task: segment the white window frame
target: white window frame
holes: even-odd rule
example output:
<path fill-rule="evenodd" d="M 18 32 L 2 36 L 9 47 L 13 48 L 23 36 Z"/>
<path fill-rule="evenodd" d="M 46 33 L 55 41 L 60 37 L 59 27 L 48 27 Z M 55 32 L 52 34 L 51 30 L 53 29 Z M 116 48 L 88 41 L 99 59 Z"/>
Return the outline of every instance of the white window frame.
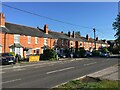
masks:
<path fill-rule="evenodd" d="M 38 37 L 35 37 L 35 44 L 38 44 Z"/>
<path fill-rule="evenodd" d="M 55 45 L 59 44 L 58 43 L 58 39 L 55 39 Z"/>
<path fill-rule="evenodd" d="M 48 38 L 44 38 L 44 45 L 48 45 Z"/>
<path fill-rule="evenodd" d="M 31 42 L 31 36 L 28 36 L 28 44 L 32 43 Z"/>
<path fill-rule="evenodd" d="M 16 34 L 14 34 L 14 43 L 20 43 L 20 35 Z M 16 38 L 17 36 L 17 40 Z"/>

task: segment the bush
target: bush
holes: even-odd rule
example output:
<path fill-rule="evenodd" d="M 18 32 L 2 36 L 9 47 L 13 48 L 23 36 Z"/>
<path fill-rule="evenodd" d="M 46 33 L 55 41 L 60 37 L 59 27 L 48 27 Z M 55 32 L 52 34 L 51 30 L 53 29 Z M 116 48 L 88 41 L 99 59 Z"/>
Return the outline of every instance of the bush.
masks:
<path fill-rule="evenodd" d="M 40 54 L 40 60 L 44 60 L 44 55 L 42 54 Z"/>
<path fill-rule="evenodd" d="M 43 56 L 41 53 L 41 59 L 46 60 L 57 60 L 57 54 L 54 50 L 50 49 L 47 49 L 43 51 Z"/>
<path fill-rule="evenodd" d="M 107 48 L 105 46 L 103 49 L 102 47 L 100 51 L 103 53 L 109 52 Z"/>
<path fill-rule="evenodd" d="M 112 54 L 119 54 L 120 48 L 118 47 L 113 47 L 115 48 L 108 47 L 108 49 L 111 53 L 112 51 Z"/>
<path fill-rule="evenodd" d="M 80 57 L 84 57 L 86 52 L 84 48 L 79 48 L 79 50 L 75 52 L 78 53 Z"/>
<path fill-rule="evenodd" d="M 14 52 L 10 52 L 10 55 L 11 53 L 14 57 L 15 55 L 15 53 Z"/>
<path fill-rule="evenodd" d="M 100 51 L 96 50 L 92 51 L 93 56 L 100 56 Z"/>

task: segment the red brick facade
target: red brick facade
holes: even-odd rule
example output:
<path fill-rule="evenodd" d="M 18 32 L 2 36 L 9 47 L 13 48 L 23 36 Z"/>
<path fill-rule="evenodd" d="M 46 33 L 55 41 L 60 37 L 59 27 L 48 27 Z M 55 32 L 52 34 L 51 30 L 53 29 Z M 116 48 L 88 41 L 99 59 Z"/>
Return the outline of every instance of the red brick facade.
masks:
<path fill-rule="evenodd" d="M 38 37 L 36 38 L 35 36 L 19 35 L 19 44 L 23 47 L 19 50 L 22 50 L 21 55 L 21 56 L 25 56 L 25 58 L 27 54 L 33 54 L 37 53 L 38 54 L 43 53 L 43 51 L 45 43 L 47 43 L 47 46 L 51 48 L 52 50 L 56 45 L 56 39 L 54 38 L 48 38 Z M 87 41 L 80 41 L 75 39 L 75 34 L 73 31 L 72 36 L 70 32 L 68 32 L 68 35 L 70 38 L 73 38 L 73 40 L 71 39 L 70 40 L 64 39 L 66 40 L 58 38 L 57 41 L 57 48 L 59 49 L 64 48 L 62 49 L 71 48 L 77 48 L 84 47 L 86 51 L 87 50 L 90 50 L 94 48 L 95 47 L 94 42 L 89 39 L 88 34 L 86 37 Z M 11 34 L 7 33 L 7 34 L 3 32 L 0 32 L 0 51 L 1 49 L 0 53 L 9 52 L 10 52 L 13 50 L 9 47 L 15 43 L 15 35 L 17 34 Z M 0 27 L 5 27 L 5 18 L 4 14 L 0 14 Z M 46 34 L 49 34 L 48 25 L 45 25 L 44 28 L 43 32 Z M 103 45 L 100 43 L 96 43 L 96 49 L 97 49 Z M 25 50 L 26 49 L 30 50 L 29 52 Z M 37 39 L 37 44 L 36 42 Z M 63 32 L 62 33 L 63 35 Z"/>

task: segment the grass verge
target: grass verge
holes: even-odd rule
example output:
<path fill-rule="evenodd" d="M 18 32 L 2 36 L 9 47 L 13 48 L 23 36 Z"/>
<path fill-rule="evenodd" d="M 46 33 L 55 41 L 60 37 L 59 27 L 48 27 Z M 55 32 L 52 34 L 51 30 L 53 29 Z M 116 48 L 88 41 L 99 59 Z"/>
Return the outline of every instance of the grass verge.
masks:
<path fill-rule="evenodd" d="M 85 77 L 83 80 L 74 80 L 67 82 L 69 83 L 64 84 L 50 90 L 57 90 L 61 88 L 61 89 L 64 88 L 64 90 L 71 90 L 75 89 L 76 90 L 91 89 L 98 89 L 96 90 L 101 89 L 106 89 L 104 88 L 108 89 L 107 88 L 111 90 L 111 89 L 120 90 L 119 86 L 120 84 L 118 81 L 104 80 L 102 80 L 98 78 Z"/>

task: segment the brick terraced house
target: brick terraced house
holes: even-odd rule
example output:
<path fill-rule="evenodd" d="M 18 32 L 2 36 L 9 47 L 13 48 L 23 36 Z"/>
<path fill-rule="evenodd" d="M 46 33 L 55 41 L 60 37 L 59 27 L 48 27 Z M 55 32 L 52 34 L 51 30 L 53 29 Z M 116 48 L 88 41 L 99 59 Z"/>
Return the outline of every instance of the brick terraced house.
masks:
<path fill-rule="evenodd" d="M 40 54 L 44 52 L 42 51 L 48 47 L 52 49 L 56 50 L 56 52 L 61 53 L 66 49 L 74 49 L 82 47 L 86 49 L 84 50 L 88 50 L 92 51 L 95 47 L 94 43 L 94 39 L 90 38 L 89 37 L 87 33 L 86 37 L 83 37 L 79 35 L 75 35 L 75 34 L 74 30 L 72 34 L 71 33 L 69 30 L 68 34 L 61 32 L 57 32 L 48 29 L 48 24 L 44 25 L 44 29 L 40 29 L 39 27 L 35 28 L 27 26 L 21 25 L 5 22 L 5 17 L 3 13 L 0 13 L 0 53 L 9 52 L 15 52 L 15 54 L 20 54 L 23 58 L 23 56 L 26 57 L 27 55 L 34 54 Z M 108 47 L 108 44 L 102 41 L 103 40 L 98 40 L 98 36 L 96 39 L 96 49 L 100 48 L 101 47 Z"/>

